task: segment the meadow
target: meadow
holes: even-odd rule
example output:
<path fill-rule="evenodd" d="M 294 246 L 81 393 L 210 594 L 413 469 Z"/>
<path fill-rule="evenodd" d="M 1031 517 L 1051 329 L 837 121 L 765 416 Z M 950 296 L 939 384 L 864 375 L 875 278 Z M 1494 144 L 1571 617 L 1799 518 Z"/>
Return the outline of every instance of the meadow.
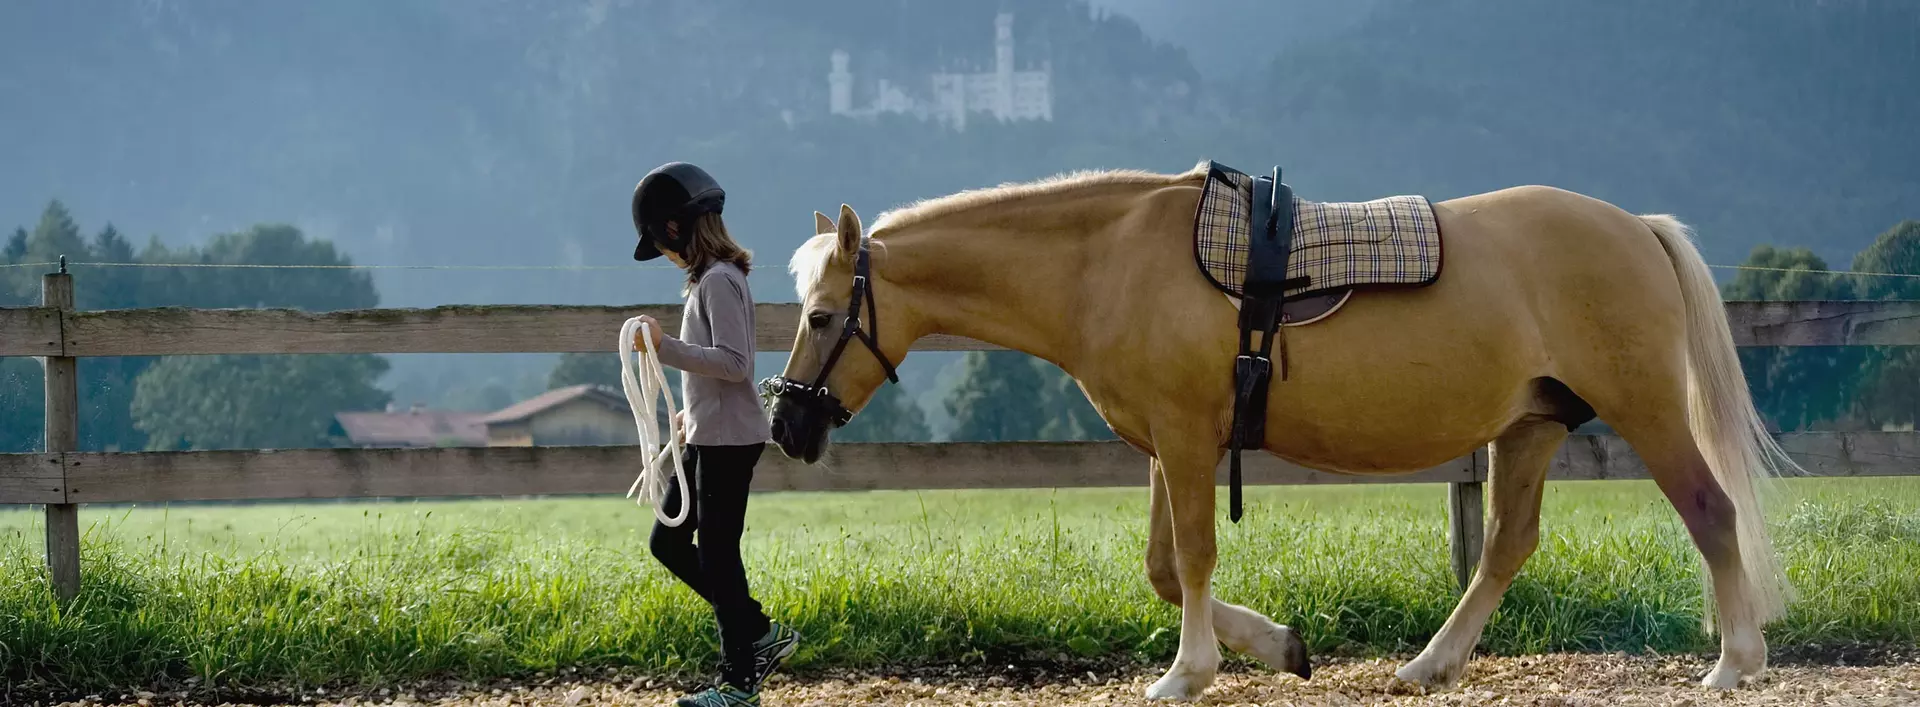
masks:
<path fill-rule="evenodd" d="M 85 583 L 80 599 L 66 608 L 51 599 L 42 565 L 38 510 L 0 511 L 0 680 L 59 691 L 155 686 L 375 685 L 445 676 L 474 680 L 614 668 L 663 676 L 702 676 L 715 655 L 709 611 L 646 555 L 650 511 L 618 497 L 549 499 L 83 508 Z M 1146 489 L 767 494 L 753 497 L 746 547 L 750 579 L 769 612 L 805 634 L 792 670 L 1089 660 L 1163 662 L 1177 649 L 1178 611 L 1154 597 L 1143 575 Z M 1248 515 L 1238 526 L 1221 519 L 1217 594 L 1299 628 L 1315 655 L 1379 655 L 1417 651 L 1444 620 L 1457 596 L 1447 564 L 1443 485 L 1248 488 Z M 1701 632 L 1700 564 L 1674 513 L 1649 482 L 1555 482 L 1547 488 L 1541 545 L 1485 632 L 1482 650 L 1503 654 L 1567 651 L 1711 651 L 1714 640 Z M 1914 644 L 1920 632 L 1920 479 L 1790 480 L 1769 501 L 1776 541 L 1800 595 L 1789 615 L 1768 628 L 1773 648 L 1843 643 Z"/>

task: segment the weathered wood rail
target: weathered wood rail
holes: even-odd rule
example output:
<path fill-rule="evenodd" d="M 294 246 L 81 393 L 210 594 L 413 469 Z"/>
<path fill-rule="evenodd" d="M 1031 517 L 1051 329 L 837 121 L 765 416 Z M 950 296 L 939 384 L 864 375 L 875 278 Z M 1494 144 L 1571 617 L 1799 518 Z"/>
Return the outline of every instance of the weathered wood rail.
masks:
<path fill-rule="evenodd" d="M 265 450 L 107 453 L 78 452 L 74 362 L 78 357 L 239 354 L 441 353 L 540 353 L 613 351 L 618 327 L 627 317 L 650 313 L 672 331 L 680 320 L 678 305 L 590 306 L 454 306 L 425 309 L 374 309 L 316 313 L 279 309 L 206 310 L 173 308 L 73 311 L 71 277 L 53 273 L 44 280 L 42 307 L 0 308 L 0 356 L 41 356 L 48 372 L 45 453 L 0 455 L 0 504 L 42 504 L 46 506 L 48 563 L 55 593 L 70 598 L 79 586 L 78 505 L 90 503 L 543 495 L 625 493 L 639 464 L 634 447 Z M 1145 459 L 1120 442 L 842 444 L 825 467 L 805 467 L 774 453 L 767 456 L 753 483 L 756 491 L 839 491 L 905 489 L 996 489 L 1144 486 Z M 1920 345 L 1920 302 L 1730 302 L 1727 311 L 1736 342 L 1740 346 Z M 1249 484 L 1449 483 L 1450 563 L 1463 587 L 1479 555 L 1487 458 L 1482 450 L 1438 467 L 1399 476 L 1350 476 L 1305 469 L 1262 454 L 1248 456 Z M 1810 473 L 1819 476 L 1920 476 L 1920 435 L 1907 432 L 1784 435 L 1781 442 Z M 1647 471 L 1624 441 L 1612 436 L 1575 435 L 1557 455 L 1549 478 L 1560 480 L 1643 479 Z M 797 304 L 760 304 L 756 347 L 763 352 L 788 350 L 800 317 Z M 914 343 L 920 351 L 996 350 L 991 344 L 937 335 Z"/>

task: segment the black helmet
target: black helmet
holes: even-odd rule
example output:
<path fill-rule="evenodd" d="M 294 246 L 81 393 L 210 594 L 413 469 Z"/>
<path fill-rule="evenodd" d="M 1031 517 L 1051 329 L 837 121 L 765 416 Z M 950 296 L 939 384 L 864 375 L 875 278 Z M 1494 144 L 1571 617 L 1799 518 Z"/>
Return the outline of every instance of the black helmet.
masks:
<path fill-rule="evenodd" d="M 681 254 L 691 239 L 693 218 L 705 213 L 721 213 L 726 193 L 706 171 L 690 163 L 670 162 L 652 170 L 637 185 L 632 198 L 632 217 L 640 239 L 633 256 L 636 261 L 646 261 L 660 256 L 663 248 Z M 679 222 L 682 229 L 677 239 L 666 231 L 664 224 L 670 220 Z"/>

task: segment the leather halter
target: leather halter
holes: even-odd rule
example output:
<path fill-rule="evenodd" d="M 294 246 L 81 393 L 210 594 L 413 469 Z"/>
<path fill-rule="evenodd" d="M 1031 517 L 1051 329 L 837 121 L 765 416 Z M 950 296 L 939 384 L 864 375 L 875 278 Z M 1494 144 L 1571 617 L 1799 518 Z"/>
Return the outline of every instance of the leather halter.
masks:
<path fill-rule="evenodd" d="M 899 383 L 895 367 L 882 352 L 877 342 L 877 311 L 871 285 L 868 240 L 863 238 L 856 256 L 850 304 L 840 336 L 813 382 L 809 384 L 778 376 L 767 379 L 761 383 L 762 390 L 774 396 L 825 412 L 834 428 L 845 426 L 853 416 L 826 387 L 826 380 L 851 341 L 858 337 L 885 370 L 889 382 Z M 867 314 L 873 334 L 862 328 L 860 315 L 863 301 L 867 308 Z"/>

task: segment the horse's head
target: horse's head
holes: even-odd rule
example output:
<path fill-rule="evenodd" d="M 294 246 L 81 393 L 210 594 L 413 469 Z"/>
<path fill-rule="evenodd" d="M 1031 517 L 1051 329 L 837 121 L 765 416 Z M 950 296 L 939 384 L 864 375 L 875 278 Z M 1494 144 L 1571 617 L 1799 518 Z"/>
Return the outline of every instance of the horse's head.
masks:
<path fill-rule="evenodd" d="M 801 298 L 802 318 L 783 376 L 765 381 L 762 386 L 776 398 L 771 412 L 772 438 L 785 455 L 811 464 L 825 452 L 830 431 L 844 424 L 865 405 L 883 382 L 898 379 L 893 367 L 903 356 L 919 324 L 898 298 L 898 289 L 881 288 L 874 276 L 872 256 L 859 219 L 851 208 L 843 204 L 837 223 L 816 211 L 816 235 L 797 250 L 790 265 Z"/>

